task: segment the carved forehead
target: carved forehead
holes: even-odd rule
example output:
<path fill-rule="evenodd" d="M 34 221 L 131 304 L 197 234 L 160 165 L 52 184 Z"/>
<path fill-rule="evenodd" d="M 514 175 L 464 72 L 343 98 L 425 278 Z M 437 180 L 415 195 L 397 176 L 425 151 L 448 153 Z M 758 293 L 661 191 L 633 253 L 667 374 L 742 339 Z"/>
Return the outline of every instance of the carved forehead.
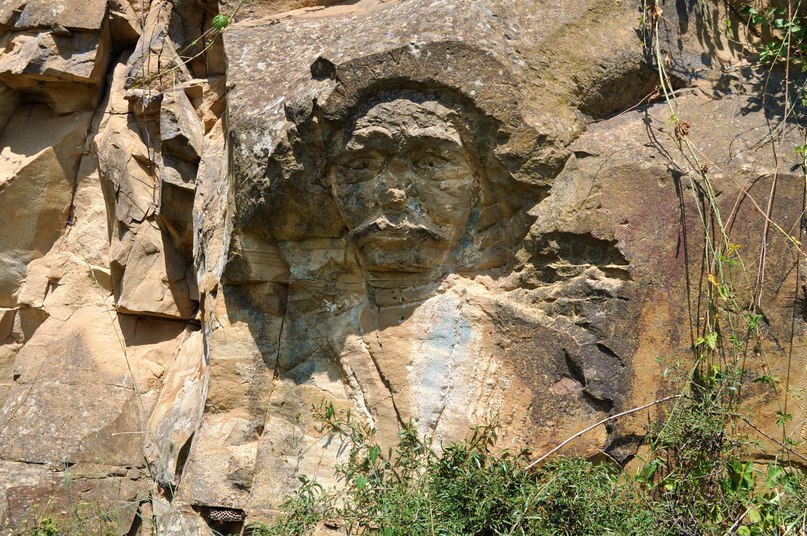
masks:
<path fill-rule="evenodd" d="M 410 124 L 422 127 L 447 124 L 453 128 L 450 124 L 450 118 L 456 114 L 453 110 L 434 100 L 427 100 L 419 102 L 406 98 L 398 98 L 392 100 L 381 102 L 373 106 L 357 119 L 355 127 L 375 125 L 381 123 L 398 125 L 403 124 Z"/>
<path fill-rule="evenodd" d="M 357 118 L 353 130 L 350 134 L 350 139 L 385 136 L 395 139 L 404 136 L 421 136 L 446 139 L 460 144 L 460 136 L 451 120 L 457 114 L 452 110 L 436 101 L 416 102 L 410 99 L 400 98 L 379 103 L 370 108 L 367 112 Z"/>

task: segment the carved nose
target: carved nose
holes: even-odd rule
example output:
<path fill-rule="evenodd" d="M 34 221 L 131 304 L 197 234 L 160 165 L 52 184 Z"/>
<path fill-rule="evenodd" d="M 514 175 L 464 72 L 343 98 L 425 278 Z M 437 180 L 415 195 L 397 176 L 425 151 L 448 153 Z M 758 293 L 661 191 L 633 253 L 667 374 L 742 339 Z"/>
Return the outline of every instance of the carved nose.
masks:
<path fill-rule="evenodd" d="M 380 195 L 380 202 L 383 207 L 398 210 L 403 209 L 406 203 L 407 194 L 407 190 L 411 185 L 411 180 L 407 163 L 398 158 L 394 158 L 387 163 L 385 174 L 385 178 Z"/>
<path fill-rule="evenodd" d="M 401 209 L 405 206 L 406 198 L 406 192 L 402 189 L 393 187 L 381 192 L 381 203 L 384 208 Z"/>

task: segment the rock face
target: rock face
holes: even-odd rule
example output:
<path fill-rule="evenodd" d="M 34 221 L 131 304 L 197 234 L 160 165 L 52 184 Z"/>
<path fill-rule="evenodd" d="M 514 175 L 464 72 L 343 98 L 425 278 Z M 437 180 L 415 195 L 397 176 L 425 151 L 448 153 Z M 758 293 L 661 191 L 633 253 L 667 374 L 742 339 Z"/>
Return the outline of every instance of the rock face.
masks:
<path fill-rule="evenodd" d="M 423 0 L 174 2 L 0 0 L 0 291 L 0 519 L 21 532 L 43 517 L 75 519 L 87 505 L 109 512 L 121 533 L 206 534 L 235 522 L 270 519 L 303 473 L 328 484 L 341 451 L 311 422 L 311 407 L 326 401 L 358 413 L 377 428 L 382 443 L 393 445 L 401 425 L 411 422 L 437 446 L 464 437 L 469 428 L 497 416 L 502 428 L 502 446 L 544 451 L 593 422 L 662 397 L 677 386 L 662 373 L 671 361 L 690 362 L 703 289 L 694 288 L 703 248 L 695 181 L 656 89 L 656 76 L 636 33 L 640 1 L 580 0 L 557 8 L 532 0 Z M 801 253 L 783 233 L 772 232 L 758 213 L 771 199 L 772 219 L 782 229 L 799 228 L 802 206 L 795 156 L 770 154 L 762 86 L 775 95 L 778 82 L 759 82 L 752 72 L 716 69 L 742 60 L 720 34 L 706 48 L 698 38 L 706 30 L 686 6 L 670 9 L 664 47 L 679 91 L 678 104 L 712 173 L 735 242 L 748 260 L 766 255 L 765 271 L 750 266 L 747 281 L 759 280 L 771 359 L 750 358 L 748 376 L 787 376 L 795 401 L 807 385 L 804 366 L 803 271 L 793 270 Z M 636 452 L 656 409 L 599 427 L 573 444 L 573 452 L 627 462 Z M 760 383 L 750 385 L 743 399 L 763 430 L 772 431 L 777 396 Z M 806 409 L 794 402 L 791 438 L 805 438 Z M 219 11 L 233 18 L 223 33 L 211 26 Z M 790 374 L 781 348 L 793 340 Z"/>

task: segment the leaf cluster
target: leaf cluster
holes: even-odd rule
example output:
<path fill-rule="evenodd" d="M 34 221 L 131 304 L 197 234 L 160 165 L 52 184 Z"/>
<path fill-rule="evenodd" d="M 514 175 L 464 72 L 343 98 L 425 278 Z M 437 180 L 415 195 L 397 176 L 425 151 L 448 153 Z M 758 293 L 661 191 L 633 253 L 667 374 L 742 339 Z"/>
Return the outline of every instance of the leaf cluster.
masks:
<path fill-rule="evenodd" d="M 788 59 L 792 61 L 798 60 L 805 69 L 804 59 L 807 55 L 807 22 L 802 16 L 790 15 L 781 7 L 773 6 L 763 10 L 753 6 L 745 6 L 741 11 L 742 15 L 746 17 L 750 27 L 763 30 L 771 36 L 765 39 L 759 51 L 759 63 L 764 64 L 770 64 Z"/>

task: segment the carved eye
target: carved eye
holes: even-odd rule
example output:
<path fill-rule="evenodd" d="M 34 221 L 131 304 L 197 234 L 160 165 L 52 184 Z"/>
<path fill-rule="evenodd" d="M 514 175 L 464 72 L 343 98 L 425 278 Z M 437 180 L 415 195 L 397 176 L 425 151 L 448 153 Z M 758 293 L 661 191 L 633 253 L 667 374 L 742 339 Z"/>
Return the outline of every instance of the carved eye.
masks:
<path fill-rule="evenodd" d="M 376 171 L 380 169 L 380 164 L 377 159 L 366 156 L 361 156 L 359 157 L 353 158 L 344 163 L 343 162 L 343 167 L 351 171 Z"/>
<path fill-rule="evenodd" d="M 413 165 L 416 170 L 427 172 L 433 172 L 444 168 L 452 163 L 451 160 L 433 151 L 429 151 L 421 155 L 420 155 L 413 159 Z"/>
<path fill-rule="evenodd" d="M 372 169 L 375 161 L 371 158 L 362 157 L 356 158 L 345 163 L 344 166 L 348 169 L 352 171 L 366 171 Z"/>
<path fill-rule="evenodd" d="M 382 165 L 380 159 L 373 156 L 365 154 L 346 159 L 341 162 L 339 166 L 341 170 L 340 177 L 343 182 L 362 182 L 368 180 L 380 172 Z"/>

